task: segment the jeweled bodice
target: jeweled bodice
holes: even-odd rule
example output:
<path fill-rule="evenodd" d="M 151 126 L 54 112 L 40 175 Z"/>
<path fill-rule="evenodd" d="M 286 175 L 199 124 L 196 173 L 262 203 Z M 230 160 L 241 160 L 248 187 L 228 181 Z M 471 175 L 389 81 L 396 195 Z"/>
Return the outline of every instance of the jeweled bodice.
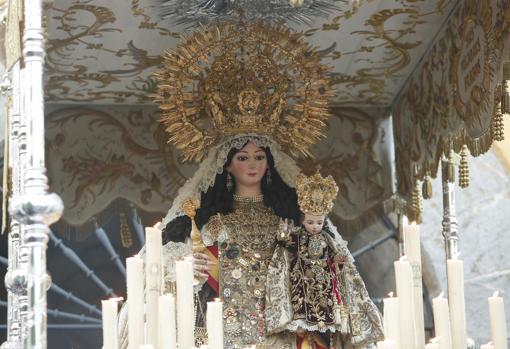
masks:
<path fill-rule="evenodd" d="M 218 243 L 219 248 L 220 292 L 224 302 L 224 314 L 225 348 L 244 348 L 251 345 L 263 342 L 265 338 L 264 306 L 265 302 L 265 288 L 268 265 L 275 247 L 275 235 L 278 227 L 279 219 L 270 208 L 265 207 L 263 202 L 234 202 L 234 212 L 220 217 L 225 234 L 223 240 L 220 236 Z"/>

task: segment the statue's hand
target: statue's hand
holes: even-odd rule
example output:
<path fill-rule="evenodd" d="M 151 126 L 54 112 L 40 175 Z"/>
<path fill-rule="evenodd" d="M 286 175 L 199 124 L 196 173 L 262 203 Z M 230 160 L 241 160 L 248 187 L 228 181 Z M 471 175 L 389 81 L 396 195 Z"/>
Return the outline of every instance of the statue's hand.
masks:
<path fill-rule="evenodd" d="M 213 263 L 208 255 L 203 253 L 198 253 L 198 252 L 193 254 L 193 262 L 194 276 L 197 278 L 205 279 L 209 277 L 208 276 L 207 272 L 209 272 Z"/>
<path fill-rule="evenodd" d="M 287 243 L 291 241 L 291 228 L 290 230 L 288 219 L 282 220 L 284 219 L 280 219 L 279 228 L 278 232 L 277 233 L 277 241 Z"/>
<path fill-rule="evenodd" d="M 286 219 L 281 219 L 280 217 L 279 226 L 281 230 L 288 230 L 288 221 L 287 217 Z"/>

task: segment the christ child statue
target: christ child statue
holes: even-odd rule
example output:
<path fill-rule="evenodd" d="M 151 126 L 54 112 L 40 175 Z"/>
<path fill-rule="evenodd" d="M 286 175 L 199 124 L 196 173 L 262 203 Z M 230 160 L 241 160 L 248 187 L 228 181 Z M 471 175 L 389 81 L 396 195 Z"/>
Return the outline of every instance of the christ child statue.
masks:
<path fill-rule="evenodd" d="M 333 206 L 333 201 L 338 193 L 338 187 L 331 176 L 324 178 L 318 172 L 314 175 L 309 177 L 299 174 L 296 186 L 299 206 L 302 213 L 301 227 L 289 228 L 287 222 L 280 223 L 280 240 L 286 240 L 293 257 L 290 264 L 290 292 L 293 314 L 292 321 L 288 324 L 287 329 L 296 331 L 343 332 L 346 328 L 348 320 L 347 312 L 344 302 L 347 295 L 342 277 L 342 269 L 346 256 L 337 255 L 331 245 L 331 233 L 328 229 L 326 219 Z"/>

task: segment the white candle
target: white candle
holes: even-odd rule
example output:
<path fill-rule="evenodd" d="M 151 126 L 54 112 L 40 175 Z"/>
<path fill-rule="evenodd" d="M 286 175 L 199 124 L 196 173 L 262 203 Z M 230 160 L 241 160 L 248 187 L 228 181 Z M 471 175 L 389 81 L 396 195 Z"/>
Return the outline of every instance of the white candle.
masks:
<path fill-rule="evenodd" d="M 162 242 L 162 235 L 160 230 L 155 228 L 149 227 L 145 228 L 146 236 L 146 262 L 145 266 L 146 286 L 146 332 L 146 343 L 158 348 L 158 304 L 161 287 L 161 264 Z"/>
<path fill-rule="evenodd" d="M 432 299 L 433 307 L 434 327 L 436 336 L 440 338 L 438 338 L 439 349 L 452 349 L 451 334 L 450 318 L 449 311 L 448 300 L 443 297 L 443 292 L 437 298 Z"/>
<path fill-rule="evenodd" d="M 453 259 L 449 259 L 447 262 L 448 290 L 448 298 L 450 309 L 451 331 L 452 345 L 453 349 L 466 349 L 466 325 L 465 310 L 464 287 L 463 263 L 461 260 Z"/>
<path fill-rule="evenodd" d="M 400 337 L 400 348 L 404 349 L 415 348 L 415 337 L 416 339 L 414 321 L 414 304 L 413 300 L 414 294 L 412 269 L 410 264 L 404 256 L 398 261 L 394 262 L 397 293 L 399 300 L 399 315 Z"/>
<path fill-rule="evenodd" d="M 155 348 L 151 345 L 141 345 L 140 344 L 139 349 L 153 349 Z"/>
<path fill-rule="evenodd" d="M 413 283 L 414 289 L 413 302 L 415 322 L 416 338 L 416 349 L 422 349 L 425 343 L 424 315 L 423 306 L 423 298 L 421 258 L 420 230 L 418 224 L 417 226 L 414 221 L 411 225 L 404 225 L 404 238 L 405 254 L 412 267 L 413 273 Z"/>
<path fill-rule="evenodd" d="M 126 258 L 127 278 L 127 290 L 128 324 L 128 337 L 129 349 L 137 349 L 144 343 L 144 303 L 143 260 L 137 256 Z"/>
<path fill-rule="evenodd" d="M 489 312 L 491 332 L 491 341 L 495 349 L 508 349 L 507 342 L 507 332 L 506 319 L 503 299 L 499 295 L 497 291 L 492 295 L 494 296 L 488 298 L 489 308 Z"/>
<path fill-rule="evenodd" d="M 175 306 L 175 297 L 171 294 L 160 295 L 159 300 L 159 349 L 176 349 L 176 329 Z"/>
<path fill-rule="evenodd" d="M 110 299 L 101 301 L 102 307 L 102 316 L 103 338 L 103 349 L 118 349 L 118 334 L 117 325 L 118 305 L 117 301 L 120 299 Z"/>
<path fill-rule="evenodd" d="M 191 349 L 194 345 L 194 305 L 193 282 L 194 273 L 191 259 L 187 258 L 185 261 L 176 261 L 176 280 L 177 302 L 177 336 L 179 347 L 179 349 Z"/>
<path fill-rule="evenodd" d="M 495 349 L 491 342 L 489 342 L 489 343 L 481 345 L 480 348 L 481 349 Z"/>
<path fill-rule="evenodd" d="M 391 292 L 388 298 L 384 298 L 383 302 L 384 306 L 383 312 L 384 316 L 383 320 L 384 322 L 384 334 L 386 339 L 394 340 L 394 347 L 397 349 L 399 348 L 400 333 L 399 316 L 399 301 L 398 297 L 393 297 L 393 292 Z"/>
<path fill-rule="evenodd" d="M 215 299 L 215 301 L 207 303 L 207 322 L 208 344 L 209 349 L 223 349 L 223 304 L 219 299 Z"/>
<path fill-rule="evenodd" d="M 440 349 L 439 343 L 429 343 L 425 345 L 425 349 Z"/>

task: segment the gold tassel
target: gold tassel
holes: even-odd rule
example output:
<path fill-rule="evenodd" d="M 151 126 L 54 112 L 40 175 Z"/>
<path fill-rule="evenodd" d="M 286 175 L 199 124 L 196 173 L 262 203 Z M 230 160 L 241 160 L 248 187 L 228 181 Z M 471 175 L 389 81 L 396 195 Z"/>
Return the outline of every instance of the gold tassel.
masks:
<path fill-rule="evenodd" d="M 411 199 L 412 201 L 411 203 L 412 209 L 414 213 L 412 220 L 416 221 L 416 223 L 421 223 L 422 204 L 422 200 L 421 191 L 419 187 L 419 183 L 417 181 L 416 183 L 413 190 Z"/>
<path fill-rule="evenodd" d="M 132 246 L 133 244 L 133 239 L 131 234 L 130 231 L 125 214 L 122 210 L 120 213 L 120 232 L 121 242 L 123 247 L 128 248 Z"/>
<path fill-rule="evenodd" d="M 469 168 L 468 159 L 469 151 L 466 145 L 465 144 L 462 148 L 460 155 L 459 176 L 459 186 L 462 188 L 466 188 L 468 187 L 470 182 L 469 175 Z"/>
<path fill-rule="evenodd" d="M 430 175 L 427 174 L 422 184 L 422 197 L 427 200 L 432 198 L 433 195 L 432 184 L 431 180 Z"/>
<path fill-rule="evenodd" d="M 503 116 L 501 108 L 502 103 L 500 102 L 499 102 L 496 107 L 495 115 L 494 116 L 492 122 L 492 128 L 491 130 L 493 138 L 496 141 L 503 141 L 504 139 L 504 131 Z"/>

